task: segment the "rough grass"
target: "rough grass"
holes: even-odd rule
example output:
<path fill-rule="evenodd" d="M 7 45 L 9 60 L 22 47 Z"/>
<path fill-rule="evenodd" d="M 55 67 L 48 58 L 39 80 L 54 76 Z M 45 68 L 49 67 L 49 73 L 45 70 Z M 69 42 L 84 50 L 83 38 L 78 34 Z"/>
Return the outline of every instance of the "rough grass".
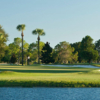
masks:
<path fill-rule="evenodd" d="M 29 87 L 100 87 L 100 69 L 90 68 L 86 68 L 70 67 L 55 67 L 35 65 L 29 66 L 25 66 L 9 65 L 0 65 L 0 87 L 12 87 L 16 86 Z"/>

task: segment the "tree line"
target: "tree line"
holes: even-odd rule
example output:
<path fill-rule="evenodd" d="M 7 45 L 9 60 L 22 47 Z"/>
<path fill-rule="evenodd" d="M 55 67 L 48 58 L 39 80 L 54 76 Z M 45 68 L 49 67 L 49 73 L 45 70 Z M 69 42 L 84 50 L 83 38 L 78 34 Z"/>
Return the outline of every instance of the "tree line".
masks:
<path fill-rule="evenodd" d="M 44 35 L 46 33 L 42 30 L 40 29 L 36 29 L 32 31 L 32 34 L 38 34 L 38 41 L 34 42 L 30 44 L 28 44 L 24 39 L 23 42 L 23 63 L 26 64 L 27 64 L 27 60 L 28 61 L 31 63 L 29 64 L 38 63 L 38 59 L 40 62 L 41 63 L 58 63 L 62 64 L 73 63 L 84 63 L 99 62 L 100 59 L 99 54 L 100 44 L 100 40 L 98 40 L 94 43 L 93 44 L 93 39 L 89 36 L 88 35 L 82 38 L 81 42 L 69 43 L 65 41 L 60 42 L 53 48 L 51 47 L 49 42 L 43 43 L 45 42 L 39 41 L 40 35 Z M 14 63 L 16 62 L 18 64 L 22 63 L 22 39 L 18 37 L 14 38 L 14 41 L 8 45 L 6 43 L 8 40 L 8 35 L 2 27 L 1 25 L 0 27 L 0 62 Z M 22 31 L 25 27 L 24 26 L 22 30 L 22 26 L 20 26 L 16 28 Z"/>

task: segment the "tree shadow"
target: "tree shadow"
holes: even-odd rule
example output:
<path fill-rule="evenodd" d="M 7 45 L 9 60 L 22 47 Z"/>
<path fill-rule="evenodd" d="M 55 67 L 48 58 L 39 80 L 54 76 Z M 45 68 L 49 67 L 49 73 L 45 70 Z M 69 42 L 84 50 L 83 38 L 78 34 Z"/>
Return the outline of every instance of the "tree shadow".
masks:
<path fill-rule="evenodd" d="M 21 70 L 7 69 L 0 69 L 1 73 L 3 71 L 11 71 L 15 72 L 28 73 L 74 73 L 81 72 L 88 73 L 90 71 L 83 70 L 79 71 L 81 70 Z"/>

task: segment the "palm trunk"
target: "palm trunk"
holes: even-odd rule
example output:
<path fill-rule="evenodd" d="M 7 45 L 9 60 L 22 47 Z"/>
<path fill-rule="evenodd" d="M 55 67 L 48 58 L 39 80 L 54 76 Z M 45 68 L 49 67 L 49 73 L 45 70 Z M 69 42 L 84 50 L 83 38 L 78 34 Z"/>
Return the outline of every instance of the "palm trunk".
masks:
<path fill-rule="evenodd" d="M 24 37 L 23 30 L 21 35 L 22 37 L 22 67 L 23 65 L 23 35 Z"/>
<path fill-rule="evenodd" d="M 38 64 L 40 64 L 40 60 L 39 53 L 39 44 L 40 38 L 38 34 Z"/>

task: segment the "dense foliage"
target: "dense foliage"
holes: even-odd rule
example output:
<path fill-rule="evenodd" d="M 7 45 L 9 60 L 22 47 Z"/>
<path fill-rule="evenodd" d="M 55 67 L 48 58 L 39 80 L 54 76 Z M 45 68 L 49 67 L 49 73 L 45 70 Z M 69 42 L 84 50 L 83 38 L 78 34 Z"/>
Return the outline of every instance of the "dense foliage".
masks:
<path fill-rule="evenodd" d="M 98 51 L 96 50 L 95 49 L 96 46 L 93 44 L 93 39 L 89 36 L 85 36 L 82 40 L 81 42 L 77 42 L 70 45 L 75 48 L 75 53 L 77 50 L 78 54 L 78 61 L 81 62 L 86 62 L 91 63 L 89 62 L 96 61 L 98 59 L 99 55 L 98 56 Z"/>
<path fill-rule="evenodd" d="M 54 60 L 52 56 L 52 49 L 49 44 L 48 41 L 43 47 L 42 51 L 41 52 L 41 62 L 44 63 L 48 64 L 49 63 L 54 63 Z"/>
<path fill-rule="evenodd" d="M 82 41 L 74 43 L 69 44 L 68 42 L 64 41 L 61 42 L 54 47 L 54 49 L 52 49 L 48 43 L 45 44 L 44 42 L 40 41 L 40 35 L 45 35 L 45 33 L 43 29 L 36 29 L 32 31 L 32 34 L 38 35 L 38 39 L 37 41 L 30 44 L 28 44 L 24 39 L 23 42 L 23 60 L 24 64 L 27 64 L 28 57 L 30 57 L 30 62 L 31 64 L 39 62 L 39 58 L 41 58 L 41 63 L 64 63 L 64 64 L 68 63 L 72 63 L 83 62 L 83 63 L 87 62 L 89 63 L 97 61 L 99 62 L 100 60 L 100 55 L 99 57 L 100 51 L 100 39 L 93 43 L 93 39 L 89 36 L 85 36 L 82 40 Z M 11 58 L 13 54 L 15 54 L 17 63 L 19 64 L 22 63 L 22 39 L 18 37 L 16 38 L 14 38 L 14 42 L 13 42 L 8 45 L 6 45 L 6 43 L 8 39 L 8 35 L 2 27 L 1 25 L 0 28 L 0 62 L 7 62 L 9 63 Z M 23 30 L 25 30 L 25 26 L 24 24 L 16 26 L 18 27 L 16 28 L 23 33 Z"/>
<path fill-rule="evenodd" d="M 5 55 L 6 43 L 8 39 L 8 35 L 2 27 L 0 24 L 0 63 L 1 61 L 1 60 L 4 56 Z"/>
<path fill-rule="evenodd" d="M 10 60 L 11 63 L 15 64 L 17 60 L 17 59 L 15 55 L 16 54 L 13 54 Z"/>
<path fill-rule="evenodd" d="M 91 42 L 93 42 L 93 40 L 90 36 L 86 36 L 86 37 L 82 39 L 81 46 L 81 57 L 89 63 L 93 60 L 94 61 L 96 61 L 98 58 L 98 51 L 95 50 L 95 45 Z"/>
<path fill-rule="evenodd" d="M 77 61 L 78 55 L 77 57 L 78 52 L 74 53 L 72 52 L 74 52 L 74 48 L 73 47 L 72 48 L 70 44 L 65 41 L 61 42 L 60 43 L 56 45 L 54 49 L 55 49 L 55 54 L 56 52 L 55 59 L 56 61 L 54 62 L 63 63 L 68 63 L 68 62 L 72 63 Z"/>
<path fill-rule="evenodd" d="M 72 48 L 73 46 L 75 50 L 74 49 L 74 53 L 78 52 L 78 61 L 81 62 L 82 62 L 81 52 L 81 48 L 80 45 L 81 47 L 81 42 L 75 42 L 77 43 L 70 44 Z"/>

